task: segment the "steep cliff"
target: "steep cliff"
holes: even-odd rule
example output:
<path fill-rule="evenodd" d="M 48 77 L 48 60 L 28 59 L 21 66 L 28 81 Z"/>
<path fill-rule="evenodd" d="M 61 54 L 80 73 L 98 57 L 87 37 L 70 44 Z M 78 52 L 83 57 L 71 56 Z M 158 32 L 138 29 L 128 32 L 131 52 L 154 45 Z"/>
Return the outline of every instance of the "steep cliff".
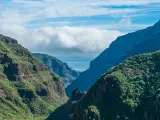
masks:
<path fill-rule="evenodd" d="M 105 50 L 96 58 L 90 63 L 90 68 L 84 72 L 82 72 L 78 78 L 70 85 L 66 88 L 66 93 L 67 91 L 68 96 L 71 96 L 72 91 L 77 88 L 78 88 L 82 91 L 85 91 L 89 89 L 96 81 L 99 77 L 109 69 L 114 66 L 118 64 L 129 57 L 139 54 L 150 52 L 154 52 L 160 49 L 160 25 L 160 21 L 155 24 L 155 25 L 142 30 L 137 31 L 117 38 L 114 42 L 112 42 L 110 46 Z"/>
<path fill-rule="evenodd" d="M 40 60 L 43 61 L 46 66 L 50 68 L 50 69 L 61 77 L 63 78 L 64 87 L 67 87 L 69 85 L 79 76 L 80 72 L 76 71 L 72 69 L 65 63 L 61 61 L 56 58 L 45 54 L 37 53 L 35 53 L 31 54 Z"/>
<path fill-rule="evenodd" d="M 72 96 L 66 103 L 59 107 L 48 116 L 47 120 L 69 120 L 70 118 L 70 114 L 72 114 L 74 104 L 78 101 L 83 97 L 85 96 L 83 95 L 87 94 L 82 92 L 78 89 L 76 89 L 72 92 Z"/>
<path fill-rule="evenodd" d="M 89 90 L 85 96 L 73 105 L 72 112 L 74 113 L 70 115 L 72 120 L 129 120 L 160 120 L 160 51 L 157 52 L 140 55 L 135 56 L 128 59 L 123 62 L 117 66 L 113 68 L 103 75 L 98 80 Z"/>
<path fill-rule="evenodd" d="M 9 37 L 4 36 L 0 34 L 0 119 L 11 120 L 21 120 L 25 119 L 26 120 L 37 119 L 42 116 L 44 116 L 48 114 L 52 111 L 57 107 L 65 102 L 67 99 L 66 95 L 63 89 L 63 86 L 62 81 L 56 74 L 52 72 L 40 61 L 34 57 L 32 56 L 31 52 L 22 46 L 15 40 Z M 37 118 L 33 116 L 37 116 L 38 118 Z"/>

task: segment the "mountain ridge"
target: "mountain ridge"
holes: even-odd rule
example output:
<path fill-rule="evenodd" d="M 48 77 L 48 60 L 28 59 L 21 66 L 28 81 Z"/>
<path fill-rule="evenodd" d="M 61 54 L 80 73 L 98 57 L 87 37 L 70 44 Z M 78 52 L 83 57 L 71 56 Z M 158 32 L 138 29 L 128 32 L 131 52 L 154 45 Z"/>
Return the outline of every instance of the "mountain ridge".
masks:
<path fill-rule="evenodd" d="M 160 30 L 160 21 L 157 22 L 157 23 L 152 26 L 148 27 L 148 28 L 136 31 L 137 32 L 129 33 L 127 34 L 119 37 L 114 41 L 110 44 L 109 48 L 105 49 L 99 56 L 92 61 L 91 61 L 89 69 L 81 73 L 81 75 L 70 85 L 66 88 L 67 95 L 70 96 L 71 96 L 72 91 L 77 88 L 78 88 L 82 91 L 85 91 L 91 87 L 89 86 L 92 86 L 100 76 L 102 74 L 115 65 L 116 65 L 129 57 L 138 54 L 144 53 L 146 52 L 145 48 L 146 49 L 144 45 L 143 44 L 147 39 L 152 38 L 152 34 L 153 35 L 159 34 Z M 147 52 L 152 52 L 156 51 L 160 49 L 160 42 L 152 44 L 151 40 L 150 43 L 150 44 L 154 46 L 154 45 L 158 46 L 155 48 L 153 47 L 152 51 L 150 51 L 148 50 Z M 138 50 L 135 54 L 133 51 L 135 50 L 135 46 L 138 45 L 138 44 L 144 47 L 143 48 L 140 53 Z"/>
<path fill-rule="evenodd" d="M 55 72 L 57 74 L 61 77 L 63 78 L 63 82 L 65 87 L 66 87 L 70 84 L 79 76 L 80 72 L 79 72 L 75 70 L 74 70 L 67 65 L 67 63 L 63 62 L 60 60 L 56 58 L 46 54 L 40 53 L 33 53 L 31 54 L 40 60 L 44 62 L 43 63 L 51 69 L 51 71 Z"/>
<path fill-rule="evenodd" d="M 71 120 L 87 120 L 91 119 L 102 120 L 100 119 L 107 120 L 141 120 L 145 119 L 152 120 L 158 120 L 160 116 L 159 113 L 160 108 L 159 103 L 159 96 L 160 78 L 159 80 L 160 72 L 159 65 L 160 55 L 160 51 L 138 55 L 129 58 L 123 62 L 109 70 L 108 72 L 101 76 L 93 86 L 89 90 L 85 96 L 74 104 L 72 110 L 70 117 L 71 117 Z"/>
<path fill-rule="evenodd" d="M 23 45 L 18 44 L 17 40 L 14 39 L 3 35 L 0 35 L 0 103 L 1 101 L 0 108 L 0 119 L 11 120 L 15 119 L 26 120 L 36 119 L 41 120 L 52 111 L 57 107 L 62 104 L 67 100 L 67 97 L 64 91 L 62 81 L 59 76 L 52 72 L 40 61 L 34 57 L 32 55 L 30 51 L 22 46 Z M 40 116 L 38 117 L 35 116 Z"/>

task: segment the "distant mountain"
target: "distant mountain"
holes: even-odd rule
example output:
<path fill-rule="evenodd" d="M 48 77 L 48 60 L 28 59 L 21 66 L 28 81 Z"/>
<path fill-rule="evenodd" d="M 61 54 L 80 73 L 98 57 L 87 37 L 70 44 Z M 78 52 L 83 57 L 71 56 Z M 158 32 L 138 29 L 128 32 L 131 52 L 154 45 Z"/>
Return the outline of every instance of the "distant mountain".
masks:
<path fill-rule="evenodd" d="M 116 65 L 129 57 L 134 55 L 143 53 L 152 52 L 156 51 L 160 49 L 160 21 L 155 24 L 155 25 L 142 30 L 137 31 L 117 38 L 114 42 L 112 42 L 110 46 L 105 50 L 96 58 L 90 63 L 90 67 L 84 72 L 82 72 L 80 76 L 70 85 L 66 88 L 66 93 L 67 91 L 68 96 L 71 96 L 72 91 L 77 88 L 78 88 L 82 91 L 85 91 L 89 89 L 96 81 L 102 74 L 112 67 Z"/>
<path fill-rule="evenodd" d="M 101 77 L 89 90 L 85 96 L 76 103 L 72 104 L 72 108 L 70 112 L 70 119 L 73 120 L 159 120 L 160 116 L 160 51 L 157 52 L 145 54 L 132 57 L 113 68 L 103 75 Z"/>
<path fill-rule="evenodd" d="M 67 87 L 69 85 L 79 76 L 80 72 L 77 71 L 72 69 L 65 63 L 61 61 L 56 58 L 45 54 L 37 53 L 35 53 L 31 54 L 40 60 L 43 61 L 46 66 L 47 66 L 54 72 L 64 79 L 63 82 L 64 82 L 64 86 Z"/>
<path fill-rule="evenodd" d="M 62 80 L 56 74 L 52 72 L 40 61 L 34 57 L 32 56 L 31 52 L 19 44 L 16 40 L 9 37 L 3 36 L 5 35 L 0 35 L 0 120 L 27 120 L 41 120 L 45 118 L 40 118 L 47 115 L 57 107 L 67 101 L 67 97 L 64 91 L 63 86 Z"/>

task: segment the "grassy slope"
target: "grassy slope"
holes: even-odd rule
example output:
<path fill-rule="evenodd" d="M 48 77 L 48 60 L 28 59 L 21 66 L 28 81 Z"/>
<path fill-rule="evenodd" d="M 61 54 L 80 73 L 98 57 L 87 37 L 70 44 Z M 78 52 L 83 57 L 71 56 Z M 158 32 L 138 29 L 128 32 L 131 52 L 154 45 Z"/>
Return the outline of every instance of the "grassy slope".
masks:
<path fill-rule="evenodd" d="M 48 70 L 48 68 L 44 66 L 42 62 L 33 57 L 29 51 L 20 45 L 14 40 L 8 37 L 7 37 L 0 35 L 0 119 L 11 120 L 15 119 L 16 120 L 21 120 L 44 119 L 43 116 L 46 116 L 58 106 L 66 101 L 67 98 L 63 90 L 62 82 L 57 75 Z M 37 116 L 36 118 L 33 116 Z"/>
<path fill-rule="evenodd" d="M 70 84 L 79 76 L 80 72 L 77 71 L 72 69 L 73 68 L 71 68 L 65 63 L 61 61 L 54 57 L 50 56 L 46 54 L 38 53 L 33 53 L 31 54 L 40 60 L 43 61 L 46 66 L 47 66 L 53 71 L 61 77 L 63 78 L 64 86 L 65 87 L 66 87 Z"/>
<path fill-rule="evenodd" d="M 95 106 L 96 110 L 94 111 L 99 111 L 101 119 L 108 120 L 141 120 L 145 119 L 150 120 L 158 120 L 160 116 L 159 114 L 160 112 L 160 104 L 159 106 L 160 100 L 160 51 L 157 52 L 140 55 L 138 55 L 130 58 L 119 65 L 115 67 L 110 70 L 99 79 L 91 88 L 87 93 L 74 107 L 72 118 L 77 120 L 81 120 L 85 117 L 92 117 L 90 118 L 96 117 L 96 112 L 94 116 L 88 113 L 84 115 L 84 111 L 88 110 L 89 106 Z"/>

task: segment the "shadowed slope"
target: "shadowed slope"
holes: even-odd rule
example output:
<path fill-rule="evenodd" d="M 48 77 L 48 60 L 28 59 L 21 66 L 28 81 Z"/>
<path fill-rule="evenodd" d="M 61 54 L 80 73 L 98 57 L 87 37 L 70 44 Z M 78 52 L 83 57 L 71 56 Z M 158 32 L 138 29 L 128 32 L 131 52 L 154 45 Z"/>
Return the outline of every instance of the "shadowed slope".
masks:
<path fill-rule="evenodd" d="M 117 38 L 114 42 L 112 42 L 110 46 L 105 50 L 95 59 L 90 63 L 90 68 L 84 72 L 82 72 L 80 76 L 70 85 L 66 88 L 67 95 L 70 96 L 71 96 L 72 91 L 77 88 L 78 88 L 83 91 L 85 91 L 89 89 L 103 73 L 107 71 L 107 70 L 115 65 L 116 65 L 129 57 L 134 55 L 144 53 L 156 51 L 160 49 L 160 40 L 159 36 L 160 32 L 160 21 L 155 24 L 155 25 L 142 30 L 137 31 Z"/>

